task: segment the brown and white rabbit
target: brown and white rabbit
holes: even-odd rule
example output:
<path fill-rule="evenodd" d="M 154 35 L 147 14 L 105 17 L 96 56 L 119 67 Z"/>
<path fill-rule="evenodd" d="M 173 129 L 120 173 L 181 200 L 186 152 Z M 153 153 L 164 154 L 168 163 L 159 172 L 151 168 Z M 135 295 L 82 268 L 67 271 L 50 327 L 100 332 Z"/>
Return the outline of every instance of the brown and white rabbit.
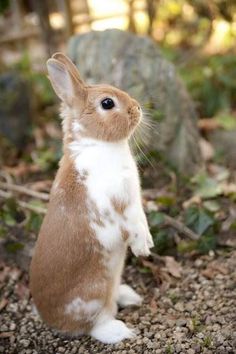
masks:
<path fill-rule="evenodd" d="M 30 269 L 30 286 L 33 298 L 39 313 L 46 323 L 59 331 L 77 335 L 88 334 L 104 343 L 115 343 L 134 336 L 134 330 L 129 329 L 122 321 L 115 319 L 118 306 L 139 305 L 143 299 L 127 285 L 121 283 L 121 275 L 128 245 L 136 256 L 148 256 L 153 243 L 142 206 L 138 171 L 127 141 L 142 118 L 142 112 L 138 103 L 127 94 L 118 89 L 108 85 L 87 85 L 81 78 L 77 69 L 69 58 L 58 52 L 47 62 L 49 78 L 56 93 L 63 102 L 62 109 L 64 140 L 64 153 L 51 191 L 49 206 L 40 231 Z"/>

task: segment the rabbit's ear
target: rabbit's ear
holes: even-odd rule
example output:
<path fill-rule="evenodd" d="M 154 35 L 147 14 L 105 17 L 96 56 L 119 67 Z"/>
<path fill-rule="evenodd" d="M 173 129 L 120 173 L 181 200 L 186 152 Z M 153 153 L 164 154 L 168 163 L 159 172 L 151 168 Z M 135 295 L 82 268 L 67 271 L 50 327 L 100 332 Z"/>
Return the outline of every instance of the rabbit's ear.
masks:
<path fill-rule="evenodd" d="M 85 86 L 85 84 L 79 73 L 78 69 L 77 68 L 71 60 L 71 59 L 62 53 L 60 52 L 56 52 L 58 53 L 53 54 L 52 58 L 57 60 L 64 64 L 74 78 L 79 81 L 79 82 Z"/>
<path fill-rule="evenodd" d="M 75 78 L 64 64 L 59 61 L 55 59 L 49 59 L 47 62 L 47 67 L 49 75 L 49 78 L 54 89 L 56 93 L 60 99 L 68 104 L 72 104 L 74 98 L 83 98 L 85 91 L 85 87 L 83 83 Z"/>

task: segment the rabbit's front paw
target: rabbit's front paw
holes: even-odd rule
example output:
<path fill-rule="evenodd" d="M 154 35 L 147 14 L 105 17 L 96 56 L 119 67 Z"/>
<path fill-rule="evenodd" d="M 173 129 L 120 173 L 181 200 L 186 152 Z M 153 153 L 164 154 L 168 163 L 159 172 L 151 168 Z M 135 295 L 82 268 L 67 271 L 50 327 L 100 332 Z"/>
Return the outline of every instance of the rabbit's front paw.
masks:
<path fill-rule="evenodd" d="M 134 232 L 132 240 L 130 243 L 130 246 L 132 251 L 135 256 L 149 256 L 150 254 L 150 250 L 149 248 L 153 247 L 153 243 L 152 238 L 150 240 L 150 236 L 151 236 L 149 232 L 144 225 L 140 225 L 139 229 L 135 231 Z"/>
<path fill-rule="evenodd" d="M 150 255 L 150 251 L 146 241 L 145 238 L 142 243 L 141 240 L 137 241 L 132 244 L 131 243 L 131 248 L 132 252 L 136 257 L 141 256 L 142 256 L 146 257 Z"/>
<path fill-rule="evenodd" d="M 147 243 L 149 248 L 153 248 L 154 246 L 154 244 L 152 236 L 150 232 L 148 230 L 147 237 Z"/>

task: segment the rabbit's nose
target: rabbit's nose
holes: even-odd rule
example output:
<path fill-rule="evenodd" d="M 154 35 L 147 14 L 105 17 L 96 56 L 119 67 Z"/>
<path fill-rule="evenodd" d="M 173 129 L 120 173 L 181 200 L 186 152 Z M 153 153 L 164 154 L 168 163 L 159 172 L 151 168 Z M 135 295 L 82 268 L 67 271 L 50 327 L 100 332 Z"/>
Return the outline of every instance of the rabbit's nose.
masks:
<path fill-rule="evenodd" d="M 134 105 L 128 108 L 128 114 L 132 115 L 141 111 L 141 109 L 139 105 Z"/>

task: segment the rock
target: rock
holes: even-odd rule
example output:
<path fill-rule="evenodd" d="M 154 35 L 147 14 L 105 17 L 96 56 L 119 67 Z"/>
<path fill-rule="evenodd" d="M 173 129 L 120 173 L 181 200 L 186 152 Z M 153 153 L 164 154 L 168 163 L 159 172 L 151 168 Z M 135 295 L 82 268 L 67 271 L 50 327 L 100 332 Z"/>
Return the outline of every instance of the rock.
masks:
<path fill-rule="evenodd" d="M 218 129 L 209 134 L 209 139 L 216 151 L 217 155 L 222 156 L 224 164 L 226 163 L 229 167 L 234 168 L 236 167 L 236 130 L 226 131 L 228 130 L 222 130 Z"/>
<path fill-rule="evenodd" d="M 30 345 L 30 340 L 25 339 L 21 339 L 20 341 L 20 345 L 21 343 L 25 349 L 26 348 Z"/>
<path fill-rule="evenodd" d="M 184 306 L 182 302 L 177 302 L 174 307 L 177 311 L 183 312 L 184 310 Z"/>
<path fill-rule="evenodd" d="M 114 29 L 101 32 L 94 31 L 84 34 L 75 36 L 70 40 L 68 49 L 69 55 L 78 67 L 85 80 L 90 83 L 109 83 L 126 91 L 134 97 L 141 103 L 153 108 L 158 125 L 158 136 L 155 129 L 151 129 L 148 144 L 149 150 L 161 152 L 167 160 L 181 172 L 187 174 L 194 174 L 201 164 L 202 160 L 198 142 L 199 138 L 197 127 L 197 119 L 194 107 L 184 86 L 177 74 L 173 65 L 163 58 L 157 45 L 149 38 Z"/>
<path fill-rule="evenodd" d="M 176 326 L 181 327 L 186 326 L 187 321 L 185 319 L 181 319 L 181 318 L 176 321 Z"/>
<path fill-rule="evenodd" d="M 0 75 L 0 93 L 1 91 L 0 100 L 0 133 L 19 148 L 23 147 L 27 133 L 29 128 L 30 120 L 30 105 L 31 99 L 30 92 L 28 84 L 18 73 L 14 72 L 9 72 Z"/>

